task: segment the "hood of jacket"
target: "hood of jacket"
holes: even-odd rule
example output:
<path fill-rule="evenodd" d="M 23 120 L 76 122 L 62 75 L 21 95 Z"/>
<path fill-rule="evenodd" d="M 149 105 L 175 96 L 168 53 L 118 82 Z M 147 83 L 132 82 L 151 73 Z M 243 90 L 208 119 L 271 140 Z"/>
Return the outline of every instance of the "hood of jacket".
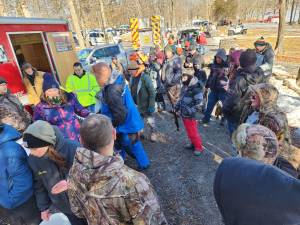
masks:
<path fill-rule="evenodd" d="M 121 179 L 115 176 L 124 165 L 124 162 L 120 156 L 104 156 L 97 153 L 84 148 L 78 148 L 75 155 L 74 164 L 81 172 L 80 179 L 80 183 L 84 184 L 88 186 L 92 186 L 96 183 L 102 185 L 96 187 L 100 188 L 108 185 L 114 179 Z"/>
<path fill-rule="evenodd" d="M 216 173 L 214 184 L 214 193 L 216 201 L 224 220 L 224 224 L 235 224 L 252 225 L 256 224 L 271 225 L 280 224 L 291 225 L 298 224 L 300 220 L 300 181 L 292 177 L 286 173 L 275 167 L 252 160 L 234 157 L 223 160 Z"/>
<path fill-rule="evenodd" d="M 272 85 L 267 83 L 260 83 L 262 84 L 252 85 L 250 86 L 250 90 L 254 91 L 258 96 L 260 100 L 260 106 L 259 111 L 262 113 L 266 113 L 270 111 L 274 111 L 272 110 L 277 107 L 277 102 L 279 94 L 278 90 Z"/>
<path fill-rule="evenodd" d="M 216 53 L 215 57 L 218 57 L 222 59 L 224 63 L 225 62 L 227 61 L 227 57 L 226 52 L 224 49 L 218 49 L 217 53 Z"/>
<path fill-rule="evenodd" d="M 0 144 L 2 144 L 9 141 L 14 141 L 21 138 L 21 135 L 16 129 L 9 125 L 3 124 L 1 125 L 0 126 L 0 131 L 1 129 L 0 136 Z"/>

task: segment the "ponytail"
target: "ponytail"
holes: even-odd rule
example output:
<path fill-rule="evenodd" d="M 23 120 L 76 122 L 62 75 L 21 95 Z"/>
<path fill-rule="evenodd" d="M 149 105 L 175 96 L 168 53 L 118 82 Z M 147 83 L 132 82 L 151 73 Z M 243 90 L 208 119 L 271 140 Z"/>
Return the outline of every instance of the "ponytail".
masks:
<path fill-rule="evenodd" d="M 66 162 L 64 158 L 55 150 L 53 146 L 49 146 L 49 148 L 47 154 L 50 159 L 55 162 L 58 166 L 63 168 L 66 167 Z"/>

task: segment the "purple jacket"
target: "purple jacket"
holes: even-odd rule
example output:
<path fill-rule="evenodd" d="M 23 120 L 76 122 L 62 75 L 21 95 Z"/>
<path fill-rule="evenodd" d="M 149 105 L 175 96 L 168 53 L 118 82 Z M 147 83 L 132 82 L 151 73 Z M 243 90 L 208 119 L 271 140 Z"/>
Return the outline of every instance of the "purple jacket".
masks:
<path fill-rule="evenodd" d="M 80 124 L 77 115 L 81 117 L 87 117 L 90 112 L 81 105 L 78 101 L 73 94 L 66 93 L 68 103 L 60 105 L 51 105 L 44 101 L 42 101 L 35 107 L 34 111 L 33 120 L 43 120 L 48 122 L 53 125 L 56 125 L 60 129 L 63 134 L 65 138 L 69 138 L 71 140 L 79 141 L 79 134 Z"/>

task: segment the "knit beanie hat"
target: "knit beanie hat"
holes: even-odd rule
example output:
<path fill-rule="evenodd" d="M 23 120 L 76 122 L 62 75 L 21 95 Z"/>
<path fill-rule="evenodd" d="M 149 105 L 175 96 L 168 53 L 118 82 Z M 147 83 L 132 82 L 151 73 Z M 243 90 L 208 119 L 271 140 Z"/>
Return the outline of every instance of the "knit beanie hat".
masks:
<path fill-rule="evenodd" d="M 257 46 L 266 46 L 267 42 L 265 41 L 264 37 L 260 37 L 259 39 L 254 42 L 254 46 L 256 47 Z"/>
<path fill-rule="evenodd" d="M 33 68 L 31 64 L 27 62 L 23 63 L 21 68 L 23 71 L 29 68 Z"/>
<path fill-rule="evenodd" d="M 244 68 L 255 65 L 257 59 L 255 50 L 249 49 L 247 49 L 247 50 L 241 53 L 240 60 L 240 65 L 243 69 Z"/>
<path fill-rule="evenodd" d="M 48 122 L 40 120 L 39 120 L 28 126 L 23 135 L 23 141 L 28 148 L 36 148 L 43 147 L 56 144 L 56 137 L 55 132 L 53 128 Z"/>
<path fill-rule="evenodd" d="M 48 89 L 55 88 L 59 89 L 59 85 L 52 75 L 49 73 L 45 73 L 44 76 L 43 87 L 42 85 L 43 92 L 47 91 Z"/>
<path fill-rule="evenodd" d="M 0 84 L 6 83 L 7 84 L 6 78 L 5 80 L 3 77 L 0 77 Z"/>

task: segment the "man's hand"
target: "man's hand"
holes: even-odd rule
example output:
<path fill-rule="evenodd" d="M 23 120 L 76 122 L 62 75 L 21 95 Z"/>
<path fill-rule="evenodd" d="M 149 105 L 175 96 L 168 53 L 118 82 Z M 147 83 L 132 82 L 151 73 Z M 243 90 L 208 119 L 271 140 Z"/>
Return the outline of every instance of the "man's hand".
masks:
<path fill-rule="evenodd" d="M 49 221 L 51 214 L 49 210 L 49 209 L 42 212 L 41 213 L 41 219 L 45 221 Z"/>
<path fill-rule="evenodd" d="M 66 180 L 62 180 L 60 181 L 52 187 L 51 192 L 51 193 L 55 195 L 58 194 L 59 194 L 67 190 L 68 190 L 68 181 Z"/>

